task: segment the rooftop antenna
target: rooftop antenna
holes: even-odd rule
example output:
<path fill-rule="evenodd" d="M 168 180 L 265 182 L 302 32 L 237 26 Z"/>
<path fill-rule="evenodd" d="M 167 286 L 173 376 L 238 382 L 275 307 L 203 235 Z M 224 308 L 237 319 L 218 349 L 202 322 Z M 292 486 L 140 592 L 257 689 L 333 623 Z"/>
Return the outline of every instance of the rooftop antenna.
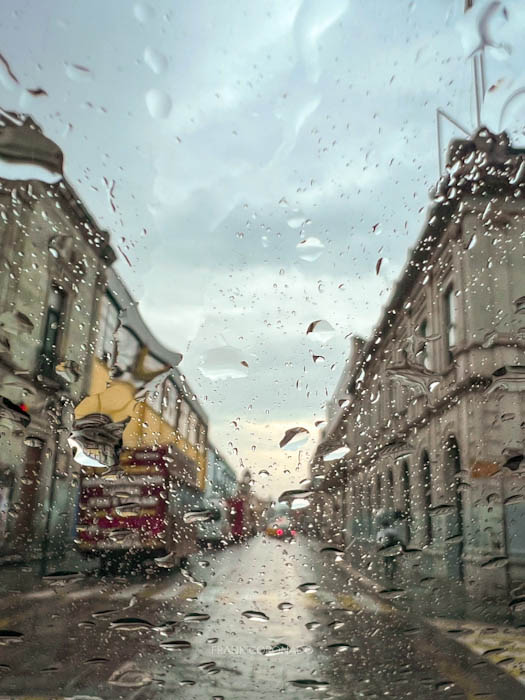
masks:
<path fill-rule="evenodd" d="M 486 92 L 485 66 L 484 57 L 484 46 L 481 46 L 480 50 L 475 52 L 472 56 L 473 77 L 476 119 L 475 128 L 477 131 L 481 125 L 481 112 L 482 102 Z M 436 111 L 436 121 L 438 148 L 439 177 L 441 177 L 443 171 L 442 142 L 442 122 L 444 118 L 455 127 L 469 137 L 471 132 L 443 110 L 439 108 Z M 474 4 L 474 0 L 465 0 L 465 4 L 464 11 L 466 12 L 472 9 Z"/>

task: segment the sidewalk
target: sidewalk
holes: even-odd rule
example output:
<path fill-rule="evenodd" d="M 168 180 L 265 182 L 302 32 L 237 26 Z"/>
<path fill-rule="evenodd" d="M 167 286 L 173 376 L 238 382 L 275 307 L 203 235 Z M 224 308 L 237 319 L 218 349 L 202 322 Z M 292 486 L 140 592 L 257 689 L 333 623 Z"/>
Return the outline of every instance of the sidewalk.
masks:
<path fill-rule="evenodd" d="M 408 552 L 400 554 L 393 578 L 386 577 L 384 558 L 376 551 L 357 543 L 345 550 L 345 561 L 355 570 L 364 573 L 382 589 L 382 595 L 393 600 L 397 607 L 409 612 L 413 611 L 427 618 L 447 618 L 516 626 L 525 623 L 525 610 L 521 615 L 514 612 L 509 605 L 510 600 L 503 597 L 496 599 L 481 599 L 472 595 L 461 581 L 434 577 L 418 562 L 416 567 L 411 560 L 421 554 Z M 417 577 L 406 573 L 411 571 L 418 571 Z"/>
<path fill-rule="evenodd" d="M 458 582 L 434 579 L 423 582 L 420 586 L 408 585 L 397 578 L 393 581 L 381 580 L 379 576 L 370 577 L 371 570 L 378 569 L 368 560 L 365 572 L 349 563 L 348 556 L 340 564 L 352 577 L 367 587 L 377 600 L 387 602 L 394 608 L 403 612 L 415 621 L 420 620 L 448 638 L 453 639 L 479 656 L 482 661 L 495 665 L 525 685 L 525 621 L 513 618 L 505 601 L 496 603 L 471 599 Z"/>

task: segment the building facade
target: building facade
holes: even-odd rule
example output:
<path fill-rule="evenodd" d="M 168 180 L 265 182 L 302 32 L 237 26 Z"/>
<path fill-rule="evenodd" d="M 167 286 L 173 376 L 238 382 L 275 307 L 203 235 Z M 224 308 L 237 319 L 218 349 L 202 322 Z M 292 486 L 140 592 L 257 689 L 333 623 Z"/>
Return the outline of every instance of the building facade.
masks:
<path fill-rule="evenodd" d="M 375 550 L 378 510 L 401 511 L 410 526 L 410 552 L 401 560 L 408 576 L 453 578 L 486 595 L 509 591 L 516 582 L 525 580 L 525 255 L 525 154 L 510 147 L 506 134 L 494 135 L 482 128 L 472 139 L 451 144 L 446 175 L 437 185 L 426 224 L 376 328 L 367 343 L 355 338 L 346 385 L 338 390 L 341 411 L 333 412 L 311 466 L 313 479 L 325 495 L 331 495 L 333 532 L 342 526 L 346 541 L 362 552 Z"/>
<path fill-rule="evenodd" d="M 234 471 L 227 461 L 215 447 L 209 445 L 207 450 L 208 458 L 208 463 L 205 495 L 210 499 L 230 499 L 235 495 L 237 488 L 237 479 Z"/>
<path fill-rule="evenodd" d="M 115 260 L 107 232 L 101 231 L 62 174 L 62 154 L 58 146 L 48 139 L 31 119 L 21 115 L 2 112 L 0 119 L 0 440 L 0 557 L 29 560 L 48 554 L 60 554 L 73 539 L 75 494 L 78 488 L 78 469 L 72 460 L 67 441 L 75 405 L 88 392 L 99 300 L 105 285 L 106 268 Z"/>

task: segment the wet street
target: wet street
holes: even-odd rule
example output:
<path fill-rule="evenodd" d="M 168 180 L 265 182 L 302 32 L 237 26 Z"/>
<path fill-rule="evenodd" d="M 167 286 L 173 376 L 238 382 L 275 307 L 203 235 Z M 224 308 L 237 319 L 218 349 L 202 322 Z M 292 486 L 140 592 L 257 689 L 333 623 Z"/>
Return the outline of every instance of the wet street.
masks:
<path fill-rule="evenodd" d="M 499 668 L 478 657 L 425 623 L 392 608 L 387 596 L 379 598 L 334 560 L 334 552 L 320 552 L 321 544 L 300 539 L 291 544 L 260 536 L 248 543 L 193 556 L 187 572 L 163 569 L 153 574 L 102 579 L 92 574 L 77 580 L 48 581 L 28 592 L 12 591 L 1 599 L 0 697 L 129 699 L 182 698 L 189 700 L 256 700 L 281 696 L 289 698 L 327 697 L 354 698 L 525 698 L 525 689 Z"/>

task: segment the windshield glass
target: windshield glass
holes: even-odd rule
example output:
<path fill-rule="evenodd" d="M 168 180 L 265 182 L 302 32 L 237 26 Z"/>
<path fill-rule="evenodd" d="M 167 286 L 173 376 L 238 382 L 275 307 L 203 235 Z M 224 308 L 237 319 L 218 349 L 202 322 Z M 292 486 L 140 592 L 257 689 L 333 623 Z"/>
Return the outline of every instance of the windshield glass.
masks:
<path fill-rule="evenodd" d="M 258 0 L 90 0 L 3 0 L 0 32 L 0 698 L 251 700 L 286 698 L 525 698 L 525 57 L 523 0 Z"/>

